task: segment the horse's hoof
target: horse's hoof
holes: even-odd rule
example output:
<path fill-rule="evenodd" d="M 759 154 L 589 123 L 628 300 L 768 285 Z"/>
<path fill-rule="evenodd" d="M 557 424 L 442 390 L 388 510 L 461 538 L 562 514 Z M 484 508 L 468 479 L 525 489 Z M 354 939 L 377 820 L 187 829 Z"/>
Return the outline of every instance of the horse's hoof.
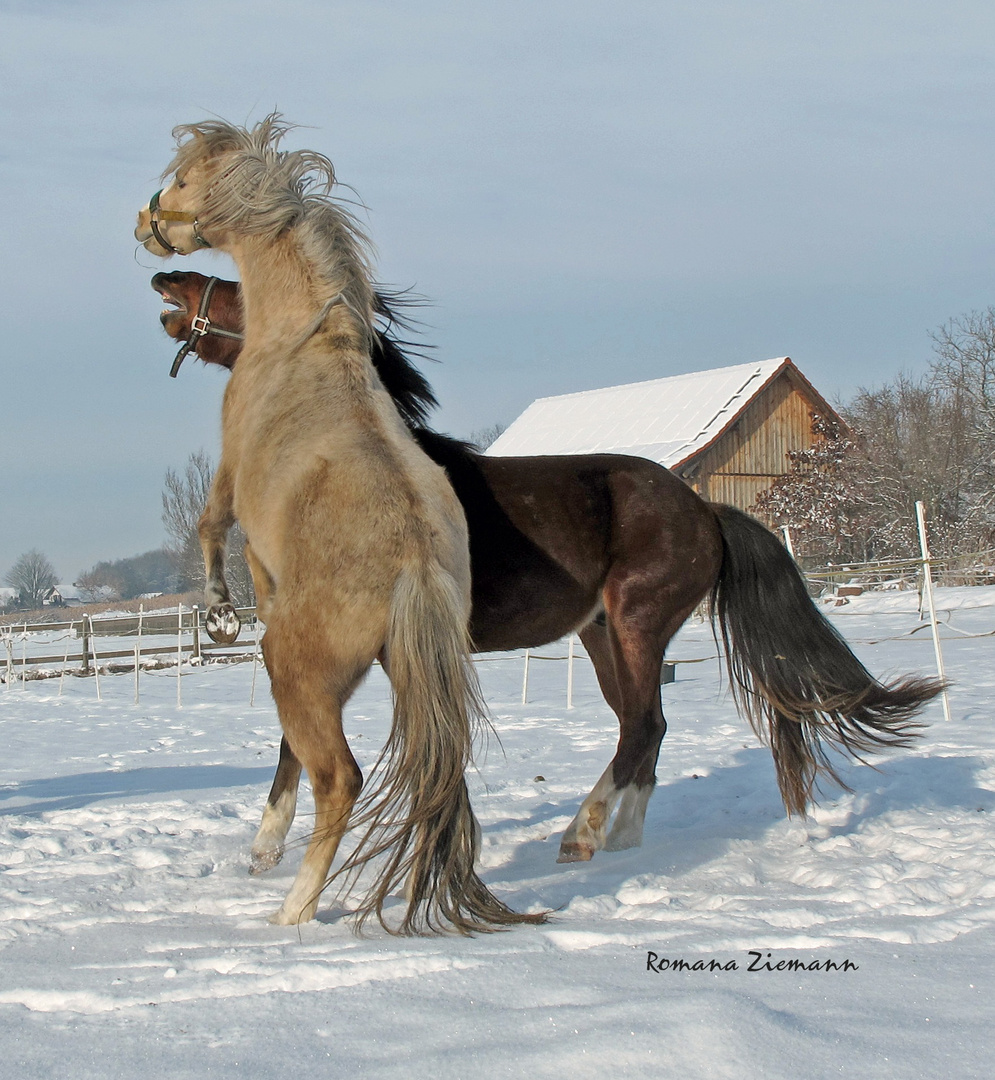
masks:
<path fill-rule="evenodd" d="M 288 912 L 285 905 L 268 917 L 268 922 L 274 925 L 285 926 L 296 926 L 308 922 L 315 917 L 318 902 L 315 902 L 296 912 Z"/>
<path fill-rule="evenodd" d="M 282 847 L 265 851 L 251 851 L 250 858 L 249 874 L 255 876 L 270 870 L 279 864 L 283 856 Z"/>
<path fill-rule="evenodd" d="M 594 846 L 573 842 L 561 844 L 560 851 L 557 859 L 557 863 L 567 863 L 583 861 L 590 861 L 594 853 Z"/>
<path fill-rule="evenodd" d="M 214 605 L 208 609 L 205 618 L 205 629 L 212 640 L 216 643 L 224 645 L 232 644 L 238 637 L 241 627 L 241 622 L 232 604 L 226 603 Z"/>

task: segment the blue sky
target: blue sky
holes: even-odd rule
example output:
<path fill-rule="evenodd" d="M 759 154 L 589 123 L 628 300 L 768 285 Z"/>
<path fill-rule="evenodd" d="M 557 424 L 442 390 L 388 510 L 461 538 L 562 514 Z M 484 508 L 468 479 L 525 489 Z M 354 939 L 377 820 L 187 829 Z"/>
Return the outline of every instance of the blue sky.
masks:
<path fill-rule="evenodd" d="M 929 333 L 948 318 L 992 304 L 992 117 L 995 112 L 995 7 L 978 2 L 749 3 L 571 2 L 420 3 L 176 0 L 166 5 L 0 0 L 2 243 L 0 389 L 0 574 L 29 547 L 47 552 L 67 582 L 98 560 L 135 554 L 161 544 L 160 501 L 163 474 L 201 446 L 216 454 L 223 375 L 188 362 L 175 382 L 167 374 L 173 350 L 158 325 L 159 300 L 147 285 L 153 272 L 168 267 L 235 275 L 225 257 L 206 255 L 162 263 L 134 247 L 132 223 L 172 152 L 171 127 L 213 114 L 246 123 L 275 108 L 302 126 L 293 143 L 326 152 L 369 209 L 363 215 L 380 252 L 380 279 L 427 295 L 425 338 L 441 361 L 426 370 L 442 402 L 436 426 L 460 434 L 512 420 L 536 397 L 788 354 L 829 398 L 924 368 L 931 356 Z"/>

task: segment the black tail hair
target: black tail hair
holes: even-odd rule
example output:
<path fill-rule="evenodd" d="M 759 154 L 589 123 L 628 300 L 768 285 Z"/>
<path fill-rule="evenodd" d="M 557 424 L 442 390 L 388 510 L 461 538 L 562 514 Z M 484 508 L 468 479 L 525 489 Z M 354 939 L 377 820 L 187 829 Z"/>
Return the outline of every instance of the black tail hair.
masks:
<path fill-rule="evenodd" d="M 782 797 L 789 814 L 804 814 L 821 775 L 846 788 L 827 752 L 831 749 L 858 760 L 886 746 L 907 746 L 924 725 L 911 719 L 915 712 L 944 689 L 941 681 L 911 675 L 884 685 L 872 676 L 812 601 L 798 567 L 778 539 L 757 520 L 730 506 L 713 504 L 722 535 L 724 550 L 722 567 L 712 594 L 713 621 L 718 620 L 734 696 L 758 736 L 771 747 Z"/>

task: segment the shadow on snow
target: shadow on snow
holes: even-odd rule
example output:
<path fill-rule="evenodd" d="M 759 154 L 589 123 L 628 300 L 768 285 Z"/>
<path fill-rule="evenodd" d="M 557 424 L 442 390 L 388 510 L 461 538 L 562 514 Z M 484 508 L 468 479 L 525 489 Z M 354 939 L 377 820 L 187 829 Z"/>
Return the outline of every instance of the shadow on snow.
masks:
<path fill-rule="evenodd" d="M 248 786 L 267 786 L 272 778 L 272 767 L 241 768 L 222 765 L 196 766 L 151 767 L 120 771 L 91 772 L 54 778 L 40 779 L 0 786 L 0 800 L 32 799 L 37 801 L 16 805 L 0 807 L 0 816 L 36 814 L 56 810 L 77 809 L 103 800 L 141 797 L 210 789 L 227 789 Z"/>

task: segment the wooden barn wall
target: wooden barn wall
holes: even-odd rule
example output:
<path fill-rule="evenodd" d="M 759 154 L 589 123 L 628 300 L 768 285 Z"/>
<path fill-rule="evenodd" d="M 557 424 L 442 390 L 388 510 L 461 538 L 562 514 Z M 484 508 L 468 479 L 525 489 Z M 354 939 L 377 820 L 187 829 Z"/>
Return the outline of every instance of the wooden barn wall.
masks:
<path fill-rule="evenodd" d="M 809 447 L 812 442 L 812 404 L 797 391 L 787 374 L 782 374 L 749 405 L 735 425 L 700 457 L 700 469 L 692 484 L 708 500 L 732 504 L 746 511 L 754 502 L 758 494 L 770 486 L 774 479 L 790 470 L 786 451 Z"/>

